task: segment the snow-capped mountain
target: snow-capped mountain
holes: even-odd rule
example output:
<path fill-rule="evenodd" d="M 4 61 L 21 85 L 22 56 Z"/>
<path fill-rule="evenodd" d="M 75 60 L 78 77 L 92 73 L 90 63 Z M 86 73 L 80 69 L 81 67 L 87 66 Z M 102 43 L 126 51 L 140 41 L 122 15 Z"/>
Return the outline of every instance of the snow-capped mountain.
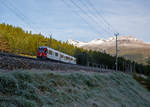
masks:
<path fill-rule="evenodd" d="M 70 39 L 66 41 L 68 42 L 67 43 L 71 44 L 75 46 L 80 47 L 87 45 L 99 45 L 105 42 L 105 40 L 103 39 L 96 39 L 89 42 L 83 42 Z"/>
<path fill-rule="evenodd" d="M 85 42 L 77 41 L 71 39 L 67 40 L 67 43 L 71 44 L 78 47 L 92 46 L 93 44 L 93 46 L 98 45 L 105 45 L 106 46 L 115 44 L 116 38 L 114 37 L 110 37 L 112 38 L 104 39 L 96 39 L 89 42 Z M 118 39 L 118 43 L 121 44 L 137 43 L 145 43 L 143 42 L 142 41 L 137 39 L 137 38 L 130 36 L 119 36 Z"/>
<path fill-rule="evenodd" d="M 142 41 L 132 36 L 119 36 L 118 39 L 119 40 L 125 41 L 138 42 L 142 42 Z M 107 42 L 108 41 L 115 41 L 116 39 L 115 35 L 114 37 L 108 38 Z"/>
<path fill-rule="evenodd" d="M 130 59 L 132 58 L 132 59 L 141 63 L 145 63 L 147 59 L 145 59 L 150 57 L 150 43 L 146 43 L 132 36 L 119 36 L 118 39 L 118 51 L 120 56 L 127 57 Z M 96 39 L 89 42 L 87 42 L 75 41 L 70 39 L 66 42 L 68 43 L 78 47 L 81 47 L 88 50 L 94 50 L 104 52 L 106 52 L 113 55 L 115 54 L 115 47 L 116 49 L 115 45 L 116 37 L 111 37 L 107 39 Z"/>
<path fill-rule="evenodd" d="M 78 47 L 81 47 L 88 44 L 89 43 L 83 42 L 81 42 L 76 40 L 68 39 L 66 42 L 69 44 L 71 44 Z"/>

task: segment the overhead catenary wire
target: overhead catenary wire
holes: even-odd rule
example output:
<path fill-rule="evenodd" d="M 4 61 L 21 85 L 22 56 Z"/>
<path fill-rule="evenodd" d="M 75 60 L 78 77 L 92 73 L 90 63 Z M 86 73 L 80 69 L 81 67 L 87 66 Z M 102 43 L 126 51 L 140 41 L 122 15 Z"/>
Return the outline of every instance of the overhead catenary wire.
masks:
<path fill-rule="evenodd" d="M 99 30 L 99 27 L 103 29 L 105 32 L 110 33 L 113 31 L 108 31 L 108 29 L 104 28 L 101 22 L 103 22 L 101 21 L 99 21 L 97 20 L 99 16 L 100 16 L 104 23 L 110 27 L 112 29 L 114 29 L 100 13 L 95 7 L 90 0 L 85 1 L 79 0 L 79 1 L 83 3 L 83 2 L 87 2 L 85 3 L 84 4 L 88 3 L 86 4 L 88 5 L 83 5 L 87 8 L 88 8 L 89 11 L 91 7 L 98 15 L 89 15 L 87 11 L 86 11 L 80 6 L 75 2 L 72 0 L 70 1 L 74 4 L 73 5 L 77 7 L 81 10 L 82 10 L 83 14 L 84 12 L 85 14 L 91 21 L 95 22 L 95 23 L 97 27 L 94 26 L 94 24 L 89 24 L 89 22 L 84 18 L 83 17 L 81 14 L 79 14 L 76 12 L 80 17 L 82 17 L 83 20 L 90 26 L 91 26 L 92 29 L 95 29 L 96 32 L 100 34 L 103 32 Z M 4 0 L 2 2 L 4 5 L 5 6 L 12 12 L 20 19 L 31 28 L 33 27 L 33 26 L 31 27 L 31 24 L 34 24 L 34 26 L 36 25 L 33 23 L 32 22 L 32 21 L 21 12 L 20 9 L 17 8 L 13 3 L 8 0 L 6 4 L 4 1 Z M 66 0 L 61 0 L 64 2 L 66 2 Z M 68 5 L 70 4 L 64 3 Z M 114 31 L 113 32 L 114 34 Z"/>
<path fill-rule="evenodd" d="M 92 22 L 95 23 L 99 29 L 101 28 L 101 29 L 103 29 L 103 31 L 105 31 L 105 32 L 110 34 L 110 32 L 109 32 L 100 25 L 99 25 L 99 22 L 95 20 L 92 15 L 90 15 L 87 13 L 88 12 L 83 9 L 82 7 L 80 7 L 77 3 L 72 0 L 69 0 L 74 6 L 77 7 L 81 12 L 84 13 L 85 16 L 87 16 Z M 99 27 L 100 27 L 100 28 Z"/>
<path fill-rule="evenodd" d="M 11 4 L 8 6 L 12 6 L 12 9 L 13 7 L 15 11 L 16 9 L 16 13 L 17 12 L 29 23 L 34 23 L 25 15 L 24 14 L 19 8 L 17 8 L 13 2 L 10 1 L 12 0 L 7 0 L 7 4 Z"/>
<path fill-rule="evenodd" d="M 114 32 L 117 32 L 117 30 L 104 18 L 102 14 L 93 4 L 90 0 L 86 0 L 86 2 L 90 5 L 91 9 L 92 7 L 93 9 L 95 12 L 95 13 L 99 15 L 106 25 L 108 25 L 110 29 Z"/>
<path fill-rule="evenodd" d="M 32 28 L 34 27 L 32 25 L 31 27 L 32 21 L 20 11 L 20 9 L 19 9 L 13 4 L 11 4 L 13 3 L 8 0 L 7 3 L 3 0 L 2 2 L 1 0 L 1 4 L 5 7 L 10 11 L 17 17 L 25 24 L 26 24 L 27 27 L 33 30 Z M 34 25 L 35 25 L 35 24 L 34 23 Z"/>
<path fill-rule="evenodd" d="M 86 3 L 89 4 L 90 7 L 93 8 L 94 12 L 99 15 L 98 15 L 104 22 L 108 26 L 108 29 L 110 29 L 113 32 L 113 34 L 119 33 L 119 35 L 124 35 L 124 33 L 123 32 L 119 31 L 112 26 L 112 24 L 111 24 L 105 19 L 105 17 L 102 15 L 102 11 L 100 12 L 100 9 L 97 9 L 94 5 L 91 0 L 87 0 L 85 1 Z M 82 0 L 81 0 L 82 1 Z M 84 0 L 83 1 L 84 1 Z"/>
<path fill-rule="evenodd" d="M 2 1 L 0 2 L 8 9 L 16 16 L 26 24 L 28 24 L 23 20 L 25 19 L 21 16 L 10 7 L 4 2 Z"/>
<path fill-rule="evenodd" d="M 80 5 L 81 3 L 87 12 L 88 13 L 90 13 L 94 20 L 98 22 L 97 23 L 100 27 L 101 25 L 101 28 L 105 29 L 105 31 L 112 33 L 112 31 L 108 28 L 109 29 L 105 28 L 109 26 L 105 24 L 107 23 L 104 22 L 104 20 L 99 20 L 102 19 L 98 16 L 100 15 L 96 13 L 97 14 L 92 14 L 96 12 L 95 11 L 95 9 L 90 6 L 89 5 L 88 1 L 77 0 L 80 2 Z"/>
<path fill-rule="evenodd" d="M 99 12 L 89 0 L 87 1 L 86 0 L 86 3 L 85 2 L 81 0 L 77 0 L 82 4 L 83 4 L 84 7 L 89 11 L 91 11 L 91 9 L 90 8 L 91 6 L 92 7 L 92 11 L 93 10 L 95 11 L 97 15 L 94 15 L 93 14 L 93 18 L 95 16 L 97 19 L 98 17 L 96 16 L 99 15 L 100 15 L 105 24 L 107 25 L 110 31 L 110 32 L 114 33 L 114 34 L 116 37 L 116 63 L 115 61 L 116 67 L 116 71 L 118 71 L 118 46 L 117 42 L 118 40 L 117 39 L 119 38 L 117 38 L 119 34 L 119 33 L 116 32 L 116 29 L 115 31 L 111 24 L 109 24 L 101 14 L 99 14 Z M 74 4 L 76 3 L 72 1 L 74 0 L 70 0 L 73 4 L 77 6 L 77 4 Z M 77 7 L 81 9 L 79 10 L 83 9 L 79 6 Z M 90 7 L 88 5 L 86 4 L 87 3 L 90 5 Z"/>
<path fill-rule="evenodd" d="M 94 25 L 90 23 L 85 19 L 88 19 L 84 17 L 79 13 L 72 9 L 72 13 L 73 12 L 83 20 L 95 33 L 96 31 L 96 34 L 101 34 L 102 32 L 101 31 L 97 29 L 98 28 L 94 26 Z M 61 0 L 68 8 L 72 8 L 71 5 L 67 2 L 65 1 L 67 0 Z"/>

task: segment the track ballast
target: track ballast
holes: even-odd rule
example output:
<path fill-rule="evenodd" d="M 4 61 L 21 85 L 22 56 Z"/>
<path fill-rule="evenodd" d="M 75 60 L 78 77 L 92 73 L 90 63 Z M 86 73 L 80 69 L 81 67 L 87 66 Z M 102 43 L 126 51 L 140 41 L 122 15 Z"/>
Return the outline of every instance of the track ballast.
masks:
<path fill-rule="evenodd" d="M 114 70 L 99 68 L 89 67 L 77 65 L 61 63 L 62 62 L 57 62 L 50 60 L 42 60 L 34 58 L 23 56 L 13 54 L 5 53 L 0 52 L 0 69 L 14 70 L 15 69 L 47 69 L 60 71 L 64 70 L 62 71 L 80 71 L 84 70 L 82 71 L 97 72 L 113 72 Z"/>

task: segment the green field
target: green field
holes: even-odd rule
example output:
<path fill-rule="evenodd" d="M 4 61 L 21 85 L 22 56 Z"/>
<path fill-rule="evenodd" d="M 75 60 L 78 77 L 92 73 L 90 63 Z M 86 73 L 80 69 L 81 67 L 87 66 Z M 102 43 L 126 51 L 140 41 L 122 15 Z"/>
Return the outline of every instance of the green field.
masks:
<path fill-rule="evenodd" d="M 43 70 L 41 71 L 33 70 L 27 71 L 21 70 L 5 73 L 0 73 L 0 107 L 150 107 L 150 93 L 134 80 L 130 75 L 122 73 L 98 73 L 76 72 L 56 72 Z"/>

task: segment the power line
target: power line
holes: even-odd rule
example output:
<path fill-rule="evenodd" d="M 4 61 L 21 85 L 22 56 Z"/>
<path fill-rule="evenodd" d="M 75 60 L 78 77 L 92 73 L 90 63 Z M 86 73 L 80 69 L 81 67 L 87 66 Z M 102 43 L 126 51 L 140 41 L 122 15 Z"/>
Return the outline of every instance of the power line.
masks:
<path fill-rule="evenodd" d="M 28 18 L 16 7 L 9 1 L 8 0 L 6 4 L 4 0 L 0 2 L 8 9 L 16 16 L 30 28 L 32 28 L 30 24 L 31 23 L 33 22 L 30 21 L 26 21 L 30 19 Z M 34 25 L 35 25 L 35 24 L 34 23 Z"/>
<path fill-rule="evenodd" d="M 9 3 L 11 5 L 8 5 L 13 7 L 11 8 L 15 8 L 13 9 L 17 11 L 15 12 L 18 12 L 24 19 L 29 20 L 30 20 L 30 24 L 31 22 L 31 20 L 22 13 L 21 10 L 16 7 L 13 3 L 14 2 L 12 2 L 9 0 L 7 0 L 7 5 Z"/>
<path fill-rule="evenodd" d="M 93 20 L 93 16 L 88 14 L 85 10 L 80 7 L 77 3 L 72 0 L 69 1 L 74 5 L 74 6 L 78 8 L 90 19 L 97 25 L 99 26 L 97 27 L 101 27 L 105 32 L 109 33 L 111 32 L 109 32 L 103 28 L 99 25 L 99 21 L 98 23 L 94 18 Z"/>
<path fill-rule="evenodd" d="M 85 10 L 92 14 L 92 17 L 96 20 L 94 21 L 98 21 L 97 22 L 101 27 L 101 28 L 105 29 L 105 30 L 105 31 L 109 32 L 110 32 L 112 33 L 113 32 L 108 29 L 109 30 L 107 31 L 107 28 L 106 30 L 105 28 L 106 23 L 103 21 L 102 20 L 101 22 L 99 17 L 96 13 L 96 15 L 91 13 L 93 13 L 92 9 L 93 11 L 94 9 L 94 13 L 95 12 L 94 8 L 89 8 L 92 7 L 87 4 L 89 4 L 86 0 L 85 2 L 81 0 L 77 0 L 87 9 Z M 102 21 L 104 25 L 103 27 L 102 23 Z"/>
<path fill-rule="evenodd" d="M 93 26 L 93 24 L 90 24 L 86 19 L 88 18 L 85 18 L 82 16 L 77 12 L 72 9 L 73 12 L 78 16 L 91 28 L 95 31 L 96 31 L 97 34 L 101 34 L 101 33 L 98 29 L 97 31 L 97 27 Z M 72 8 L 69 3 L 66 2 L 66 0 L 62 0 L 62 1 L 68 8 Z"/>
<path fill-rule="evenodd" d="M 113 31 L 111 32 L 115 32 L 114 29 L 111 24 L 108 23 L 105 19 L 94 6 L 89 0 L 87 1 L 86 2 L 86 3 L 81 0 L 77 0 L 84 5 L 87 9 L 88 10 L 90 11 L 91 9 L 90 8 L 91 6 L 93 10 L 99 15 L 100 15 L 105 24 L 110 28 L 112 29 L 109 29 Z M 116 67 L 116 71 L 118 71 L 118 37 L 119 33 L 114 33 L 114 34 L 116 37 L 116 63 L 115 61 Z M 86 4 L 87 2 L 90 6 L 90 7 L 87 5 Z M 97 18 L 98 18 L 97 15 L 93 15 Z M 73 0 L 71 0 L 71 1 L 72 1 Z"/>
<path fill-rule="evenodd" d="M 92 7 L 90 8 L 94 8 L 93 9 L 101 18 L 104 22 L 104 24 L 105 22 L 107 26 L 108 25 L 111 29 L 113 32 L 117 32 L 114 28 L 103 16 L 93 4 L 90 0 L 85 1 Z"/>
<path fill-rule="evenodd" d="M 26 24 L 27 24 L 24 20 L 24 18 L 17 13 L 10 7 L 4 2 L 2 1 L 1 3 L 8 9 L 13 13 L 21 20 Z"/>

